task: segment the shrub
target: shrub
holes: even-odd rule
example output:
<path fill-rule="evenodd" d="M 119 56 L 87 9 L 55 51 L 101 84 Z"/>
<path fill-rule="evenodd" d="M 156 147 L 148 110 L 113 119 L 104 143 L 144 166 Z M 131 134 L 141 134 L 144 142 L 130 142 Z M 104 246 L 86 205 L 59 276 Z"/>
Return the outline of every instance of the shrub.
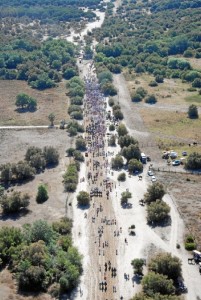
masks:
<path fill-rule="evenodd" d="M 66 190 L 68 192 L 74 192 L 76 189 L 78 182 L 78 169 L 76 163 L 71 163 L 70 165 L 69 163 L 67 170 L 63 176 L 64 180 L 65 191 Z"/>
<path fill-rule="evenodd" d="M 132 259 L 131 265 L 132 265 L 134 270 L 134 274 L 136 274 L 142 276 L 143 274 L 143 270 L 144 260 L 142 259 L 134 259 L 133 261 Z"/>
<path fill-rule="evenodd" d="M 121 181 L 124 182 L 126 179 L 126 174 L 125 173 L 121 173 L 119 174 L 117 179 L 119 180 L 117 181 Z"/>
<path fill-rule="evenodd" d="M 152 94 L 153 95 L 148 95 L 145 100 L 146 103 L 150 104 L 154 104 L 158 101 L 157 100 L 156 96 Z"/>
<path fill-rule="evenodd" d="M 109 129 L 109 131 L 114 131 L 115 129 L 115 125 L 114 124 L 110 124 Z"/>
<path fill-rule="evenodd" d="M 187 158 L 187 162 L 186 160 L 185 167 L 186 169 L 197 170 L 201 169 L 201 154 L 197 153 L 198 152 L 195 152 L 191 153 Z"/>
<path fill-rule="evenodd" d="M 43 185 L 39 185 L 37 194 L 36 199 L 37 203 L 42 203 L 46 201 L 49 197 L 48 196 L 47 188 Z"/>
<path fill-rule="evenodd" d="M 194 119 L 195 119 L 199 118 L 198 111 L 198 109 L 196 105 L 193 104 L 189 106 L 188 110 L 188 114 L 189 118 Z"/>
<path fill-rule="evenodd" d="M 114 99 L 110 97 L 108 101 L 109 106 L 112 107 L 114 104 Z"/>
<path fill-rule="evenodd" d="M 86 149 L 86 143 L 83 137 L 78 137 L 76 140 L 75 145 L 76 143 L 76 150 L 85 151 Z"/>
<path fill-rule="evenodd" d="M 78 205 L 81 206 L 88 206 L 90 202 L 90 197 L 89 193 L 88 193 L 85 191 L 80 191 L 78 195 L 77 196 Z"/>
<path fill-rule="evenodd" d="M 82 162 L 84 161 L 84 157 L 81 152 L 82 151 L 76 150 L 75 150 L 73 154 L 75 160 Z"/>
<path fill-rule="evenodd" d="M 185 245 L 185 249 L 188 251 L 192 251 L 196 249 L 196 243 L 187 243 L 186 241 Z"/>
<path fill-rule="evenodd" d="M 127 135 L 128 132 L 126 126 L 122 123 L 120 123 L 117 130 L 119 137 L 122 136 Z"/>
<path fill-rule="evenodd" d="M 113 157 L 111 163 L 112 164 L 112 168 L 114 169 L 118 169 L 117 170 L 122 168 L 123 166 L 123 159 L 121 155 L 117 154 L 114 159 Z"/>
<path fill-rule="evenodd" d="M 116 146 L 116 138 L 114 134 L 110 136 L 108 143 L 109 146 Z"/>
<path fill-rule="evenodd" d="M 163 83 L 164 81 L 164 77 L 161 75 L 156 75 L 155 80 L 157 83 Z"/>
<path fill-rule="evenodd" d="M 53 147 L 51 146 L 47 146 L 43 148 L 43 153 L 46 163 L 47 166 L 56 165 L 58 164 L 59 160 L 59 155 L 58 151 Z"/>
<path fill-rule="evenodd" d="M 28 207 L 30 202 L 30 196 L 27 194 L 21 195 L 21 193 L 19 192 L 13 192 L 12 195 L 9 196 L 5 195 L 0 198 L 0 203 L 4 214 L 15 213 L 19 212 L 19 211 Z"/>
<path fill-rule="evenodd" d="M 128 191 L 124 192 L 122 192 L 121 197 L 121 205 L 123 206 L 128 204 L 128 199 L 131 198 L 132 198 L 132 194 Z"/>
<path fill-rule="evenodd" d="M 118 144 L 119 144 L 121 148 L 126 147 L 127 147 L 132 144 L 134 145 L 138 144 L 138 141 L 131 136 L 126 134 L 124 135 L 120 135 L 120 136 L 118 140 Z"/>
<path fill-rule="evenodd" d="M 154 87 L 158 86 L 158 83 L 155 81 L 151 81 L 149 84 L 149 86 Z"/>
<path fill-rule="evenodd" d="M 120 109 L 119 110 L 115 110 L 114 109 L 113 114 L 116 120 L 123 120 L 124 117 L 123 114 Z"/>
<path fill-rule="evenodd" d="M 132 102 L 138 102 L 142 101 L 143 97 L 139 94 L 137 93 L 133 93 L 135 94 L 131 94 L 131 98 Z"/>
<path fill-rule="evenodd" d="M 130 159 L 128 163 L 128 170 L 130 173 L 134 173 L 136 171 L 141 172 L 143 169 L 143 165 L 139 160 L 135 159 Z"/>
<path fill-rule="evenodd" d="M 157 274 L 153 272 L 149 272 L 143 279 L 142 281 L 143 291 L 150 297 L 157 293 L 164 295 L 172 295 L 175 291 L 174 285 L 172 280 L 167 278 L 167 276 L 161 274 Z"/>
<path fill-rule="evenodd" d="M 145 201 L 149 204 L 152 202 L 157 200 L 157 199 L 161 200 L 165 194 L 165 189 L 162 183 L 157 182 L 153 184 L 148 187 L 147 192 L 144 196 Z"/>
<path fill-rule="evenodd" d="M 147 208 L 147 219 L 148 223 L 155 222 L 161 222 L 165 220 L 168 216 L 170 211 L 170 207 L 164 201 L 160 200 L 156 200 L 156 201 L 149 204 Z"/>

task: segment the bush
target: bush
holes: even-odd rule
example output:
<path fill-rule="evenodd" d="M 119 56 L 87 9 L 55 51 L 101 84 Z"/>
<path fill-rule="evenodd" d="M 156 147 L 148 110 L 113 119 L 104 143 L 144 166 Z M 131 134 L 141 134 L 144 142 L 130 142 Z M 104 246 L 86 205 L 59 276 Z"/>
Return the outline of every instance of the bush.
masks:
<path fill-rule="evenodd" d="M 159 223 L 165 220 L 169 215 L 170 209 L 169 205 L 167 205 L 164 201 L 160 200 L 156 200 L 156 201 L 149 204 L 147 208 L 147 219 L 148 223 L 150 223 L 154 222 Z"/>
<path fill-rule="evenodd" d="M 157 100 L 156 96 L 152 94 L 153 95 L 148 95 L 145 100 L 146 103 L 150 104 L 154 104 L 158 101 Z"/>
<path fill-rule="evenodd" d="M 90 202 L 90 197 L 89 193 L 88 193 L 85 191 L 80 191 L 78 195 L 77 196 L 78 205 L 81 206 L 88 206 Z"/>
<path fill-rule="evenodd" d="M 123 206 L 128 204 L 128 199 L 132 198 L 132 194 L 128 191 L 124 192 L 122 192 L 121 197 L 121 205 Z"/>
<path fill-rule="evenodd" d="M 157 83 L 163 83 L 164 81 L 164 77 L 161 75 L 156 75 L 155 80 Z"/>
<path fill-rule="evenodd" d="M 72 225 L 72 220 L 66 217 L 64 217 L 59 220 L 60 221 L 53 222 L 52 226 L 54 231 L 55 231 L 62 235 L 66 235 L 71 233 Z"/>
<path fill-rule="evenodd" d="M 116 120 L 123 120 L 124 117 L 123 114 L 119 108 L 118 110 L 114 110 L 113 113 L 114 116 Z"/>
<path fill-rule="evenodd" d="M 136 274 L 142 276 L 143 274 L 143 270 L 144 260 L 142 259 L 134 259 L 133 261 L 132 259 L 131 265 L 133 266 L 134 270 L 134 274 Z"/>
<path fill-rule="evenodd" d="M 185 167 L 186 169 L 197 170 L 201 169 L 201 154 L 197 153 L 198 152 L 195 152 L 191 153 L 187 158 L 187 162 L 186 160 Z"/>
<path fill-rule="evenodd" d="M 68 148 L 66 151 L 66 152 L 68 156 L 69 157 L 73 157 L 75 149 L 73 148 Z"/>
<path fill-rule="evenodd" d="M 84 161 L 84 157 L 81 152 L 82 151 L 76 150 L 75 150 L 73 154 L 75 160 L 82 162 Z"/>
<path fill-rule="evenodd" d="M 135 145 L 138 144 L 138 141 L 131 136 L 126 134 L 122 136 L 120 134 L 120 136 L 118 140 L 118 144 L 119 144 L 121 148 L 130 146 L 131 144 Z"/>
<path fill-rule="evenodd" d="M 158 83 L 155 81 L 151 81 L 149 84 L 149 86 L 154 87 L 158 86 Z"/>
<path fill-rule="evenodd" d="M 65 191 L 66 190 L 68 192 L 74 192 L 76 189 L 78 182 L 78 165 L 77 167 L 76 163 L 71 163 L 70 165 L 69 163 L 67 170 L 63 176 L 64 180 Z"/>
<path fill-rule="evenodd" d="M 149 264 L 149 270 L 154 272 L 157 273 L 165 275 L 170 279 L 171 279 L 175 282 L 180 277 L 182 277 L 182 267 L 181 269 L 182 264 L 180 259 L 178 257 L 174 256 L 173 256 L 169 253 L 163 253 L 163 252 L 154 256 L 151 260 Z"/>
<path fill-rule="evenodd" d="M 115 125 L 114 124 L 110 124 L 109 127 L 109 131 L 114 131 L 115 129 Z"/>
<path fill-rule="evenodd" d="M 194 119 L 195 119 L 199 118 L 198 111 L 198 109 L 196 105 L 193 104 L 189 106 L 188 110 L 188 114 L 189 118 Z"/>
<path fill-rule="evenodd" d="M 124 173 L 120 173 L 118 176 L 117 180 L 120 181 L 124 182 L 126 179 L 126 174 Z"/>
<path fill-rule="evenodd" d="M 114 104 L 114 99 L 110 97 L 108 101 L 109 106 L 112 107 Z"/>
<path fill-rule="evenodd" d="M 161 274 L 157 274 L 153 272 L 150 272 L 143 278 L 142 283 L 144 293 L 151 297 L 155 295 L 154 294 L 158 293 L 164 295 L 172 295 L 175 291 L 174 285 L 172 280 L 167 278 L 168 277 Z"/>
<path fill-rule="evenodd" d="M 136 93 L 132 94 L 131 93 L 131 98 L 132 102 L 138 102 L 142 101 L 143 97 L 139 94 Z"/>
<path fill-rule="evenodd" d="M 19 212 L 19 211 L 28 207 L 30 202 L 30 196 L 27 194 L 21 195 L 21 193 L 19 192 L 13 192 L 13 194 L 9 196 L 5 195 L 0 198 L 0 203 L 4 214 L 15 213 Z"/>
<path fill-rule="evenodd" d="M 165 194 L 165 189 L 162 183 L 157 182 L 153 184 L 148 187 L 147 192 L 144 196 L 144 198 L 146 202 L 146 203 L 150 204 L 152 202 L 156 201 L 157 199 L 161 200 Z"/>
<path fill-rule="evenodd" d="M 108 143 L 109 146 L 116 146 L 116 138 L 114 134 L 110 136 Z"/>
<path fill-rule="evenodd" d="M 56 165 L 58 164 L 59 160 L 59 154 L 58 152 L 54 147 L 50 146 L 46 146 L 45 148 L 44 146 L 43 153 L 46 163 L 47 166 Z"/>
<path fill-rule="evenodd" d="M 185 245 L 185 249 L 188 251 L 192 251 L 196 249 L 196 243 L 187 243 L 186 241 Z"/>
<path fill-rule="evenodd" d="M 46 201 L 49 197 L 48 196 L 47 188 L 43 185 L 40 185 L 38 188 L 38 190 L 36 198 L 37 203 L 42 203 Z"/>
<path fill-rule="evenodd" d="M 130 159 L 135 159 L 139 160 L 141 156 L 141 154 L 140 150 L 138 146 L 138 144 L 132 145 L 134 144 L 132 144 L 127 147 L 123 147 L 122 152 L 121 150 L 121 154 L 127 159 L 128 163 Z"/>
<path fill-rule="evenodd" d="M 135 171 L 142 172 L 143 168 L 143 165 L 139 160 L 135 159 L 130 159 L 128 163 L 128 170 L 130 173 L 134 173 Z"/>
<path fill-rule="evenodd" d="M 83 137 L 78 137 L 76 140 L 75 145 L 76 143 L 76 150 L 85 151 L 86 151 L 86 143 Z"/>
<path fill-rule="evenodd" d="M 126 126 L 122 123 L 120 123 L 118 127 L 117 132 L 120 138 L 120 136 L 128 135 L 127 134 L 128 132 Z"/>
<path fill-rule="evenodd" d="M 118 170 L 122 168 L 123 166 L 123 159 L 121 155 L 118 154 L 114 157 L 116 158 L 112 158 L 111 165 L 112 165 L 112 169 L 116 169 Z"/>

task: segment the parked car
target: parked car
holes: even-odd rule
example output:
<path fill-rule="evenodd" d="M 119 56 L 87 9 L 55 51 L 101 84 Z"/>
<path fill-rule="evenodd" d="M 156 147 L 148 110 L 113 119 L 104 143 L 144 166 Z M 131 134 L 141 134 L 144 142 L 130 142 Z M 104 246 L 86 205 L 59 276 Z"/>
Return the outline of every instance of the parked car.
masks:
<path fill-rule="evenodd" d="M 156 182 L 156 177 L 155 176 L 151 176 L 151 180 L 152 182 Z"/>
<path fill-rule="evenodd" d="M 183 151 L 182 154 L 182 156 L 187 156 L 188 155 L 186 151 Z"/>
<path fill-rule="evenodd" d="M 177 158 L 178 155 L 177 152 L 172 151 L 170 154 L 170 156 L 172 159 Z"/>
<path fill-rule="evenodd" d="M 150 176 L 153 176 L 154 174 L 150 169 L 147 174 Z"/>
<path fill-rule="evenodd" d="M 176 160 L 172 162 L 172 165 L 174 166 L 178 166 L 182 163 L 181 162 L 180 160 Z"/>

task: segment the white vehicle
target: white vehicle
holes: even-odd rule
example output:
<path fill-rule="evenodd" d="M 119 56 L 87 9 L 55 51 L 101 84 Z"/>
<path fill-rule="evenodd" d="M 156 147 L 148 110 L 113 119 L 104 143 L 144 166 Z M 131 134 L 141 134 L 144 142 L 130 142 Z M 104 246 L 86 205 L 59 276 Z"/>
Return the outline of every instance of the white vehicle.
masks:
<path fill-rule="evenodd" d="M 151 176 L 151 180 L 152 182 L 156 182 L 156 177 L 155 176 Z"/>
<path fill-rule="evenodd" d="M 147 174 L 150 176 L 153 176 L 154 174 L 150 169 Z"/>

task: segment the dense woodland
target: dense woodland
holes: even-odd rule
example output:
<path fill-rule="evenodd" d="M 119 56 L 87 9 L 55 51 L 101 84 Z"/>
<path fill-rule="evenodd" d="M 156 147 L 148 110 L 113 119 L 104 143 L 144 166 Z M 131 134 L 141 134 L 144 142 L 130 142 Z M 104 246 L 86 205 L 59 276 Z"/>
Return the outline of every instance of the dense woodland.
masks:
<path fill-rule="evenodd" d="M 155 76 L 162 76 L 168 78 L 180 78 L 192 83 L 193 87 L 197 88 L 201 87 L 201 74 L 199 70 L 194 70 L 186 58 L 190 57 L 201 58 L 201 1 L 161 1 L 157 0 L 149 1 L 133 1 L 124 0 L 122 5 L 118 10 L 117 16 L 112 16 L 112 10 L 107 10 L 107 17 L 101 29 L 97 29 L 93 32 L 100 42 L 97 46 L 96 64 L 99 69 L 104 69 L 106 66 L 111 72 L 118 73 L 124 68 L 128 68 L 129 72 L 134 71 L 137 73 L 149 72 Z"/>
<path fill-rule="evenodd" d="M 1 0 L 0 3 L 1 8 L 0 17 L 15 17 L 19 18 L 23 17 L 27 17 L 33 20 L 37 19 L 42 21 L 44 23 L 53 23 L 56 21 L 70 21 L 74 20 L 79 21 L 81 18 L 92 19 L 96 16 L 91 10 L 85 11 L 77 6 L 77 0 L 60 0 L 56 1 L 48 0 L 43 1 L 35 0 L 30 1 L 22 0 L 18 1 L 14 0 L 8 2 L 8 1 Z M 82 7 L 97 8 L 101 0 L 83 0 L 79 2 L 79 6 Z"/>

